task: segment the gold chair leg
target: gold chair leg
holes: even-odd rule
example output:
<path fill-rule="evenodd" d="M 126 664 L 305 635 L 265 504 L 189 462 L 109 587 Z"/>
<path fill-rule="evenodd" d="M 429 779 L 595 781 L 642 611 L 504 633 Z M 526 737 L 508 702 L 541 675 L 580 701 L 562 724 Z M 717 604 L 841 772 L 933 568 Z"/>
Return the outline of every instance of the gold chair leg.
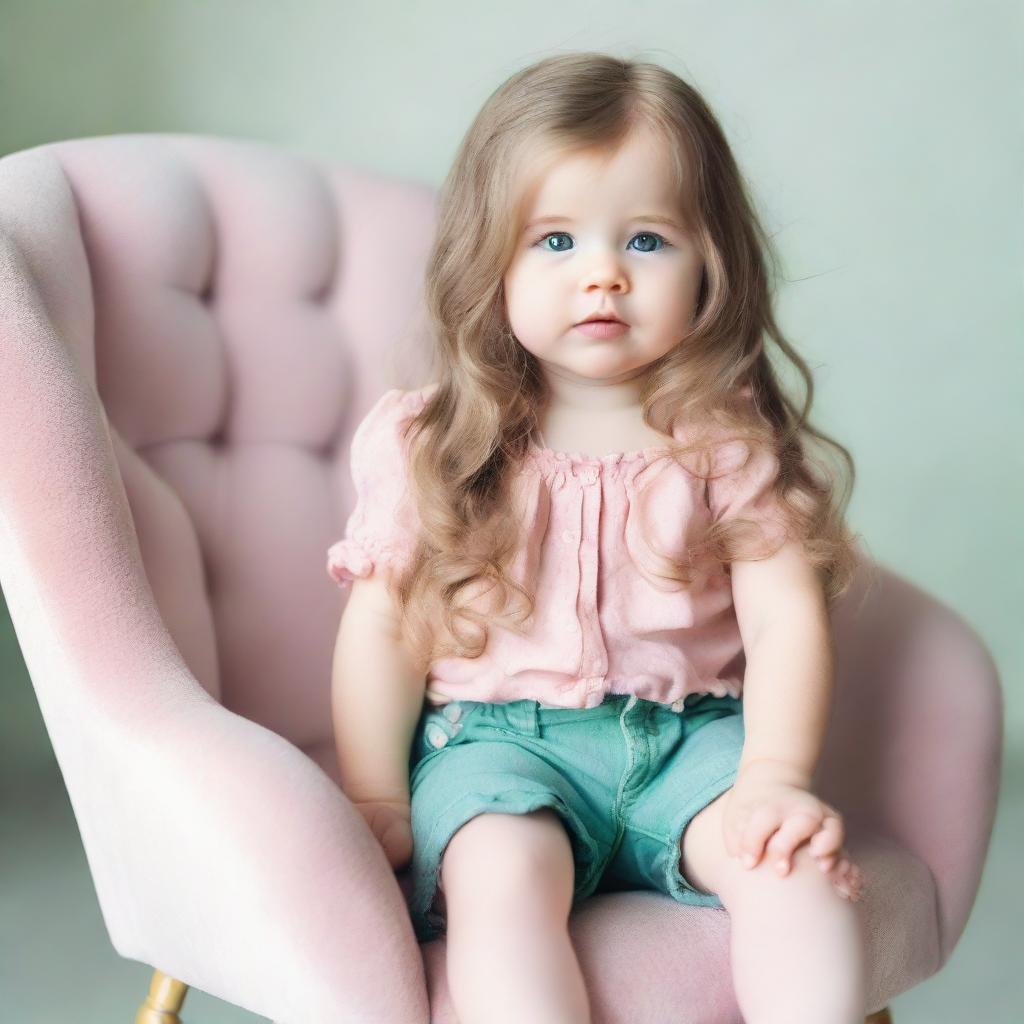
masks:
<path fill-rule="evenodd" d="M 866 1018 L 865 1024 L 892 1024 L 892 1017 L 888 1007 L 886 1007 L 881 1010 L 873 1014 Z"/>
<path fill-rule="evenodd" d="M 134 1024 L 181 1024 L 179 1013 L 188 990 L 188 986 L 156 970 L 151 981 L 148 996 L 137 1012 Z"/>

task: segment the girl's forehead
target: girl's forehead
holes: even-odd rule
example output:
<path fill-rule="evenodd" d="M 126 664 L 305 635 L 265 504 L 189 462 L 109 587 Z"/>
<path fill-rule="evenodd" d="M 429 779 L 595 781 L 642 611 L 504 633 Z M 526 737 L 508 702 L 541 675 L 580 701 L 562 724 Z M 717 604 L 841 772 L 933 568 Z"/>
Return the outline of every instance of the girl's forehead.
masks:
<path fill-rule="evenodd" d="M 647 203 L 676 206 L 683 202 L 681 177 L 671 151 L 665 142 L 658 137 L 615 148 L 545 151 L 522 159 L 515 190 L 519 215 L 524 218 L 536 215 L 567 215 L 573 207 L 585 202 L 588 194 L 608 184 L 627 189 L 640 205 Z"/>
<path fill-rule="evenodd" d="M 589 199 L 598 198 L 602 201 L 622 199 L 633 206 L 655 209 L 662 207 L 677 208 L 685 203 L 678 174 L 671 156 L 667 153 L 664 159 L 641 160 L 627 154 L 622 161 L 611 164 L 612 157 L 607 154 L 560 155 L 552 157 L 542 164 L 534 163 L 528 165 L 520 176 L 516 190 L 518 213 L 523 218 L 538 216 L 570 216 L 574 210 L 587 209 Z"/>

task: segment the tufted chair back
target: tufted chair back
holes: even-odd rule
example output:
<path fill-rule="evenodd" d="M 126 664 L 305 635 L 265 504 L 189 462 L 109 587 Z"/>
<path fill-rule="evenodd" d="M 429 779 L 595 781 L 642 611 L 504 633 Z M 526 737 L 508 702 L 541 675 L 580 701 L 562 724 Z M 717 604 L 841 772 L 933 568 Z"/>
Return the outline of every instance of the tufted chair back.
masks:
<path fill-rule="evenodd" d="M 226 707 L 305 747 L 330 739 L 329 655 L 343 597 L 323 569 L 326 547 L 339 536 L 353 501 L 347 447 L 354 426 L 384 389 L 425 384 L 421 277 L 433 226 L 433 193 L 429 188 L 345 167 L 326 167 L 259 143 L 176 135 L 130 135 L 70 140 L 15 155 L 6 180 L 27 189 L 11 207 L 15 217 L 34 189 L 61 193 L 65 202 L 48 228 L 60 236 L 67 274 L 60 281 L 36 280 L 61 292 L 39 297 L 59 323 L 84 380 L 96 388 L 129 502 L 145 570 L 163 620 L 198 682 Z"/>

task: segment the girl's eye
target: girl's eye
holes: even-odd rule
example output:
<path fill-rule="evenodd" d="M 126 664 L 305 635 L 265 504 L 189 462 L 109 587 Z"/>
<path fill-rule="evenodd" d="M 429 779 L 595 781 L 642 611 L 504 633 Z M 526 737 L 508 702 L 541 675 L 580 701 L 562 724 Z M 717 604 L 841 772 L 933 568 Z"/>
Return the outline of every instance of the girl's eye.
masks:
<path fill-rule="evenodd" d="M 670 243 L 662 236 L 656 233 L 646 232 L 642 232 L 633 236 L 631 242 L 637 238 L 649 240 L 653 240 L 657 243 L 661 243 L 662 248 L 670 246 Z M 541 237 L 534 245 L 541 245 L 549 239 L 556 238 L 572 238 L 567 232 L 551 232 Z M 647 247 L 650 242 L 645 242 L 643 246 L 636 251 L 645 252 L 659 251 L 658 249 Z M 560 246 L 556 248 L 549 248 L 546 246 L 541 246 L 547 248 L 551 252 L 563 252 L 568 251 L 568 247 Z"/>
<path fill-rule="evenodd" d="M 662 243 L 661 248 L 668 247 L 670 244 L 660 234 L 646 232 L 642 232 L 634 236 L 634 239 L 641 238 L 651 240 Z M 645 252 L 656 251 L 658 249 L 646 248 L 642 248 L 637 251 Z"/>
<path fill-rule="evenodd" d="M 543 244 L 550 239 L 555 238 L 568 238 L 569 236 L 563 232 L 552 232 L 541 237 L 536 244 L 546 248 Z M 566 250 L 564 247 L 558 247 L 547 251 L 561 252 Z"/>

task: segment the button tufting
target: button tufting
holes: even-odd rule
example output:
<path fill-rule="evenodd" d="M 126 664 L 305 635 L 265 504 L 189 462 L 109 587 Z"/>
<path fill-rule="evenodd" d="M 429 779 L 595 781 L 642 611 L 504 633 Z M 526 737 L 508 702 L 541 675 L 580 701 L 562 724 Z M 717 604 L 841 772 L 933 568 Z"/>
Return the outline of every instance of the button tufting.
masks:
<path fill-rule="evenodd" d="M 575 539 L 575 534 L 570 530 L 567 529 L 562 532 L 561 536 L 564 543 L 572 543 Z"/>

